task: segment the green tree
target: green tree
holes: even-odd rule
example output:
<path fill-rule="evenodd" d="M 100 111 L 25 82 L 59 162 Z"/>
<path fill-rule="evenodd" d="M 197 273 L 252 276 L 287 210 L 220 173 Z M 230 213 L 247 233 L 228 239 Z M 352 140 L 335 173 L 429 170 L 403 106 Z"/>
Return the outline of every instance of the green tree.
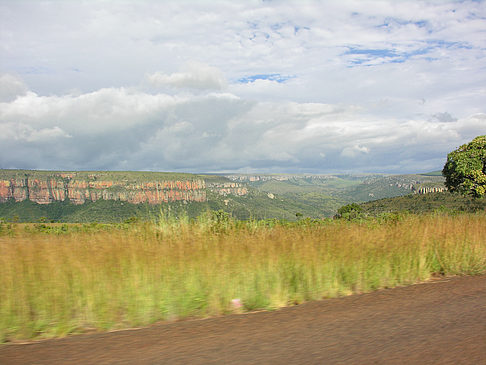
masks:
<path fill-rule="evenodd" d="M 350 220 L 360 218 L 363 210 L 361 206 L 356 203 L 352 203 L 352 204 L 345 205 L 338 209 L 337 213 L 334 218 L 342 218 Z"/>
<path fill-rule="evenodd" d="M 446 163 L 442 171 L 442 173 L 446 180 L 445 184 L 450 192 L 458 192 L 464 195 L 470 195 L 476 198 L 484 196 L 486 192 L 486 135 L 475 137 L 470 143 L 463 145 L 456 150 L 448 154 Z"/>

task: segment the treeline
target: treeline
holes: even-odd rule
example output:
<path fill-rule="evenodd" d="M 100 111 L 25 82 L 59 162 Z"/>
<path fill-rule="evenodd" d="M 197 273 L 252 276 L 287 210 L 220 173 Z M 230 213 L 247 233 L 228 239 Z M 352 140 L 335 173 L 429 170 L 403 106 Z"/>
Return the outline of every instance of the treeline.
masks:
<path fill-rule="evenodd" d="M 155 205 L 151 205 L 147 203 L 137 204 L 132 204 L 124 202 L 111 200 L 101 200 L 94 202 L 86 202 L 80 205 L 76 205 L 70 202 L 65 201 L 61 202 L 54 202 L 50 204 L 39 204 L 26 200 L 21 202 L 10 201 L 5 203 L 0 204 L 0 219 L 9 222 L 38 222 L 53 223 L 57 222 L 82 223 L 98 222 L 103 223 L 118 223 L 130 220 L 150 220 L 154 217 L 159 215 L 162 210 L 171 210 L 175 216 L 183 212 L 192 217 L 197 216 L 209 207 L 208 204 L 196 203 L 190 203 L 184 204 L 180 202 L 176 202 L 171 204 Z"/>

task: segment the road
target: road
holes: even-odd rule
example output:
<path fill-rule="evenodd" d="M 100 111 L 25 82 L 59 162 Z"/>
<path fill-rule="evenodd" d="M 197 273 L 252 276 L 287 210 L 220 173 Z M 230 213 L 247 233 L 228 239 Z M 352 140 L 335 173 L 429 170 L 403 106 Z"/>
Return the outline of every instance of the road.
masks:
<path fill-rule="evenodd" d="M 400 288 L 380 290 L 376 292 L 308 303 L 275 311 L 226 316 L 201 320 L 190 320 L 158 324 L 142 329 L 74 336 L 62 339 L 49 340 L 27 344 L 9 344 L 0 346 L 0 364 L 208 364 L 486 364 L 486 276 L 449 278 Z"/>

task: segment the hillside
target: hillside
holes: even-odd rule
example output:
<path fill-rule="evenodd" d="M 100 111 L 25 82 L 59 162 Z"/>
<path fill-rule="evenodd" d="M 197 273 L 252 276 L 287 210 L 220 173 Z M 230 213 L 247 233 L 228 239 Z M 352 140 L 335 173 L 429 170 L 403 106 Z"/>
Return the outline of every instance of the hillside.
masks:
<path fill-rule="evenodd" d="M 423 193 L 444 189 L 442 176 L 424 175 L 381 175 L 377 174 L 347 175 L 281 175 L 273 174 L 251 175 L 246 174 L 214 175 L 156 172 L 68 171 L 0 170 L 0 218 L 17 221 L 38 221 L 43 220 L 65 222 L 119 222 L 135 217 L 142 219 L 152 219 L 163 213 L 175 216 L 186 215 L 193 218 L 208 210 L 224 210 L 237 219 L 280 219 L 295 220 L 299 216 L 315 218 L 332 217 L 340 206 L 354 202 L 363 202 L 383 198 Z"/>
<path fill-rule="evenodd" d="M 184 212 L 198 214 L 205 209 L 209 209 L 208 193 L 215 197 L 238 196 L 248 194 L 248 189 L 242 184 L 233 182 L 222 176 L 212 175 L 198 175 L 185 173 L 104 171 L 43 171 L 21 170 L 0 170 L 0 216 L 9 220 L 28 221 L 49 220 L 71 222 L 101 221 L 105 222 L 122 221 L 134 216 L 147 219 L 159 214 L 161 209 L 174 209 L 174 214 Z"/>
<path fill-rule="evenodd" d="M 307 203 L 294 199 L 279 197 L 250 187 L 243 183 L 232 181 L 223 176 L 149 172 L 58 171 L 0 170 L 0 217 L 10 221 L 29 221 L 88 222 L 92 221 L 107 222 L 119 222 L 135 217 L 142 219 L 153 219 L 162 214 L 176 216 L 187 215 L 192 218 L 197 216 L 208 210 L 224 210 L 239 219 L 257 218 L 296 219 L 296 213 L 301 212 L 312 217 L 324 217 L 326 211 L 322 206 L 321 201 Z M 329 215 L 338 203 L 326 212 Z"/>
<path fill-rule="evenodd" d="M 315 175 L 267 174 L 266 175 L 242 174 L 225 175 L 229 180 L 245 183 L 250 187 L 266 193 L 271 196 L 275 195 L 286 201 L 297 202 L 303 206 L 302 213 L 307 216 L 316 217 L 313 213 L 315 209 L 319 210 L 321 216 L 333 216 L 338 208 L 343 205 L 355 202 L 365 202 L 379 199 L 417 194 L 421 195 L 436 191 L 445 191 L 444 178 L 435 172 L 427 174 L 392 175 L 372 174 Z"/>
<path fill-rule="evenodd" d="M 230 194 L 246 194 L 244 190 L 238 191 L 239 184 L 230 182 L 222 177 L 207 177 L 199 175 L 166 173 L 132 172 L 111 172 L 97 171 L 93 172 L 55 171 L 0 170 L 0 202 L 5 202 L 9 200 L 20 201 L 28 200 L 40 204 L 48 204 L 53 202 L 68 201 L 74 204 L 82 204 L 88 201 L 107 200 L 114 200 L 137 204 L 142 203 L 157 204 L 178 201 L 193 201 L 202 202 L 206 201 L 206 188 L 217 190 L 223 189 Z"/>
<path fill-rule="evenodd" d="M 360 205 L 363 214 L 374 216 L 385 213 L 400 212 L 408 212 L 418 214 L 426 213 L 436 211 L 474 212 L 480 210 L 486 210 L 486 199 L 474 199 L 469 197 L 465 197 L 459 194 L 452 194 L 448 192 L 433 192 L 435 193 L 409 195 L 366 202 Z"/>
<path fill-rule="evenodd" d="M 362 202 L 392 197 L 399 196 L 403 196 L 411 194 L 424 194 L 436 191 L 445 191 L 444 183 L 445 179 L 441 176 L 425 174 L 409 174 L 405 175 L 395 175 L 373 176 L 365 177 L 360 184 L 346 188 L 342 193 L 343 196 L 351 198 L 355 202 Z"/>

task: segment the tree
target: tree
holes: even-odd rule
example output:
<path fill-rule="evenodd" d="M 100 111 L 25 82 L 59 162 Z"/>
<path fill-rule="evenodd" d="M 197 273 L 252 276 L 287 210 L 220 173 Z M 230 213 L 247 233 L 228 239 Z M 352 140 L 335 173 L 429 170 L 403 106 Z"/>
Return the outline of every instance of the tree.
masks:
<path fill-rule="evenodd" d="M 363 210 L 361 206 L 356 203 L 352 203 L 352 204 L 345 205 L 338 209 L 337 213 L 334 218 L 342 218 L 350 220 L 359 218 L 361 216 L 362 210 Z"/>
<path fill-rule="evenodd" d="M 475 137 L 470 143 L 463 145 L 456 150 L 448 154 L 446 163 L 442 171 L 442 173 L 446 180 L 445 184 L 450 192 L 458 192 L 464 195 L 470 195 L 476 198 L 480 198 L 486 194 L 486 135 Z"/>

